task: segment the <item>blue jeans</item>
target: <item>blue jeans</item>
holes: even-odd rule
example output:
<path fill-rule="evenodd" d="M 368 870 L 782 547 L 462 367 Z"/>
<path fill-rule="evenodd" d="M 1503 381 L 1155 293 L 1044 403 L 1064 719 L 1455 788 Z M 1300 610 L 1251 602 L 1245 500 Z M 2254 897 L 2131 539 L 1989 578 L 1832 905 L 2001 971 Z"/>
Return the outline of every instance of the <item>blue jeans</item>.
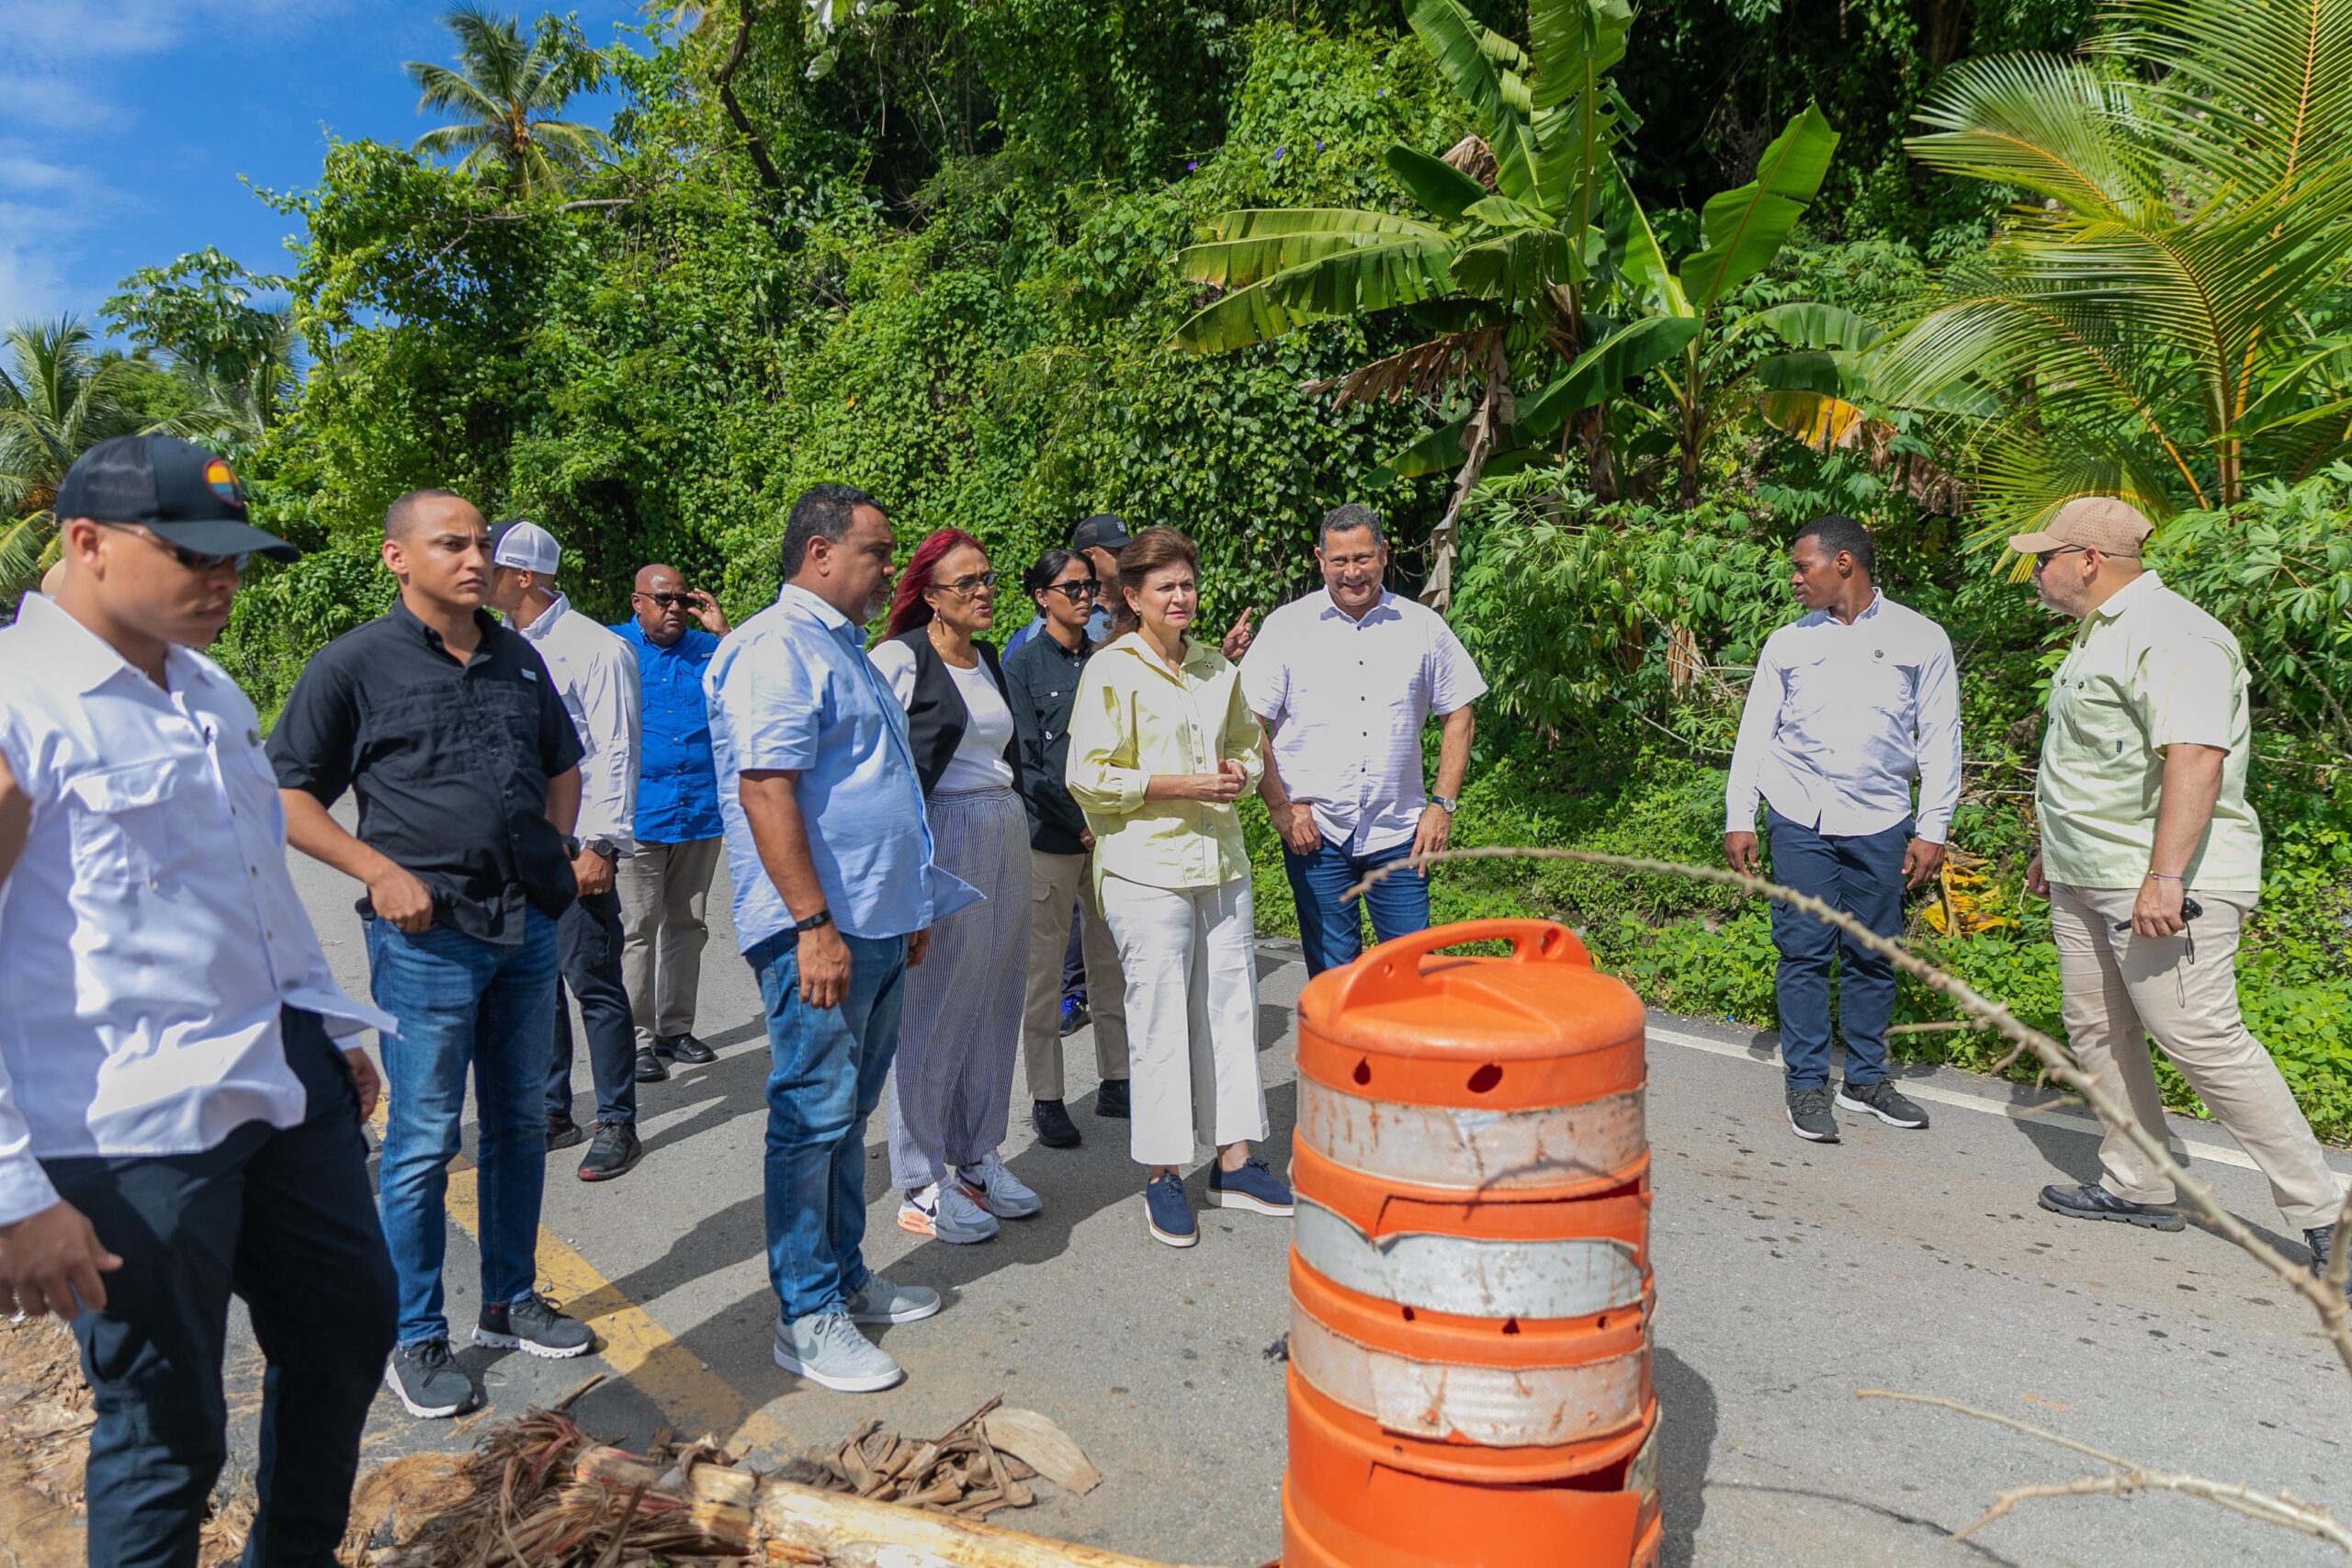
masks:
<path fill-rule="evenodd" d="M 1386 850 L 1358 856 L 1325 839 L 1311 854 L 1299 855 L 1283 844 L 1284 866 L 1296 908 L 1306 961 L 1310 976 L 1353 961 L 1363 953 L 1362 919 L 1368 909 L 1377 942 L 1424 930 L 1430 924 L 1427 878 L 1421 870 L 1395 873 L 1372 887 L 1358 903 L 1342 903 L 1340 894 L 1373 870 L 1409 857 L 1410 840 Z"/>
<path fill-rule="evenodd" d="M 447 1241 L 446 1195 L 448 1163 L 458 1154 L 467 1072 L 473 1072 L 479 1134 L 478 1184 L 482 1302 L 512 1303 L 531 1295 L 545 1172 L 543 1100 L 553 1033 L 558 966 L 556 922 L 534 909 L 526 914 L 523 941 L 511 946 L 481 941 L 440 925 L 406 934 L 381 919 L 364 919 L 374 1000 L 400 1022 L 401 1034 L 381 1042 L 390 1109 L 379 1164 L 383 1227 L 398 1280 L 398 1342 L 404 1347 L 448 1337 L 441 1278 Z"/>
<path fill-rule="evenodd" d="M 866 1219 L 865 1135 L 869 1117 L 879 1103 L 898 1043 L 906 973 L 906 938 L 868 939 L 842 933 L 852 961 L 847 994 L 834 1009 L 811 1009 L 799 997 L 797 936 L 786 931 L 754 945 L 745 955 L 757 976 L 771 1046 L 765 1164 L 764 1222 L 772 1283 L 786 1319 L 842 1310 L 846 1297 L 864 1287 L 869 1275 L 861 1252 Z"/>
<path fill-rule="evenodd" d="M 73 1325 L 97 1414 L 87 1464 L 88 1561 L 112 1568 L 193 1568 L 211 1493 L 228 1450 L 222 1370 L 230 1296 L 243 1298 L 266 1360 L 255 1471 L 256 1511 L 243 1556 L 247 1568 L 331 1568 L 345 1529 L 363 1427 L 392 1343 L 392 1272 L 367 1192 L 366 1151 L 350 1071 L 316 1015 L 289 1009 L 280 1012 L 286 1061 L 308 1092 L 306 1120 L 284 1130 L 248 1121 L 210 1149 L 186 1155 L 50 1159 L 42 1164 L 60 1196 L 81 1211 L 124 1267 L 106 1277 L 107 1308 L 77 1316 Z"/>
<path fill-rule="evenodd" d="M 1827 1087 L 1831 1036 L 1830 976 L 1833 960 L 1842 959 L 1838 1018 L 1846 1050 L 1845 1082 L 1860 1088 L 1886 1078 L 1886 1035 L 1897 988 L 1892 963 L 1865 950 L 1824 921 L 1775 902 L 1771 911 L 1772 936 L 1779 953 L 1777 993 L 1787 1087 L 1792 1089 Z M 1773 880 L 1821 898 L 1885 938 L 1900 936 L 1903 920 L 1903 860 L 1914 827 L 1909 820 L 1876 834 L 1830 837 L 1766 809 Z"/>

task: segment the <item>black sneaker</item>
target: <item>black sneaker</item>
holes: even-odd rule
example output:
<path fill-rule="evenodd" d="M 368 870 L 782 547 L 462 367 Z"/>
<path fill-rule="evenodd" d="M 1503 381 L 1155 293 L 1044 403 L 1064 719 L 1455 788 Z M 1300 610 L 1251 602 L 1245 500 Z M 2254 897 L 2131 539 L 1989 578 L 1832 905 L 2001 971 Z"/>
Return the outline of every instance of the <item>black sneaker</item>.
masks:
<path fill-rule="evenodd" d="M 607 1122 L 599 1121 L 596 1124 L 595 1137 L 576 1173 L 581 1180 L 593 1182 L 614 1179 L 625 1174 L 638 1163 L 642 1155 L 642 1145 L 631 1122 Z"/>
<path fill-rule="evenodd" d="M 569 1359 L 587 1353 L 594 1347 L 594 1335 L 586 1325 L 560 1313 L 545 1297 L 534 1294 L 514 1303 L 483 1306 L 473 1336 L 476 1343 L 492 1348 L 517 1348 L 533 1357 L 551 1359 Z"/>
<path fill-rule="evenodd" d="M 1066 1148 L 1078 1146 L 1082 1141 L 1081 1134 L 1068 1112 L 1064 1101 L 1057 1100 L 1036 1100 L 1033 1106 L 1033 1121 L 1041 1145 L 1050 1148 Z"/>
<path fill-rule="evenodd" d="M 396 1348 L 388 1361 L 383 1380 L 411 1415 L 423 1418 L 447 1418 L 476 1407 L 481 1402 L 481 1392 L 469 1373 L 457 1360 L 447 1339 L 440 1338 Z"/>
<path fill-rule="evenodd" d="M 652 1050 L 658 1058 L 691 1065 L 705 1065 L 717 1060 L 717 1053 L 689 1032 L 671 1037 L 655 1039 Z"/>
<path fill-rule="evenodd" d="M 1837 1093 L 1836 1103 L 1839 1108 L 1870 1113 L 1890 1125 L 1909 1130 L 1926 1129 L 1929 1124 L 1928 1116 L 1920 1107 L 1900 1093 L 1889 1079 L 1858 1087 L 1849 1081 Z"/>
<path fill-rule="evenodd" d="M 1128 1079 L 1121 1078 L 1102 1080 L 1097 1090 L 1096 1114 L 1104 1118 L 1129 1119 L 1131 1114 Z"/>
<path fill-rule="evenodd" d="M 2182 1231 L 2185 1221 L 2177 1211 L 2168 1206 L 2138 1203 L 2110 1193 L 2097 1182 L 2068 1186 L 2055 1185 L 2045 1187 L 2039 1195 L 2039 1206 L 2048 1211 L 2078 1219 L 2119 1222 L 2166 1232 Z"/>
<path fill-rule="evenodd" d="M 549 1112 L 546 1119 L 546 1150 L 550 1153 L 577 1145 L 584 1140 L 586 1134 L 568 1112 Z"/>
<path fill-rule="evenodd" d="M 636 1054 L 633 1073 L 635 1081 L 641 1084 L 666 1081 L 670 1076 L 669 1069 L 653 1049 L 639 1049 Z"/>
<path fill-rule="evenodd" d="M 2335 1224 L 2331 1224 L 2307 1229 L 2304 1233 L 2312 1253 L 2312 1274 L 2324 1276 L 2332 1258 Z M 2346 1300 L 2352 1300 L 2352 1278 L 2346 1278 Z"/>
<path fill-rule="evenodd" d="M 1058 1030 L 1059 1035 L 1066 1038 L 1086 1027 L 1090 1021 L 1089 1010 L 1085 1004 L 1073 998 L 1066 998 L 1061 1002 Z"/>
<path fill-rule="evenodd" d="M 1787 1115 L 1792 1130 L 1802 1138 L 1817 1143 L 1835 1144 L 1840 1141 L 1838 1125 L 1831 1112 L 1831 1091 L 1826 1087 L 1791 1089 L 1787 1092 Z"/>

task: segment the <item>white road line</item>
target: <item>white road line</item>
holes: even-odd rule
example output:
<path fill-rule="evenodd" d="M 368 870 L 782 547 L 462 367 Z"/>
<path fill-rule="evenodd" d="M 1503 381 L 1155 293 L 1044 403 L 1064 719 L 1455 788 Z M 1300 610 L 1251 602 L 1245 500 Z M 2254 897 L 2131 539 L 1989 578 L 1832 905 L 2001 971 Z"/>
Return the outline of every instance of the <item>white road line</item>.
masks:
<path fill-rule="evenodd" d="M 2019 1122 L 2030 1119 L 2095 1137 L 2103 1131 L 2097 1119 L 2053 1100 L 2033 1108 L 2007 1104 L 1983 1097 L 1905 1080 L 1899 1087 L 1907 1097 Z M 1652 1024 L 1647 1030 L 1648 1039 L 1713 1055 L 1778 1068 L 1777 1059 L 1758 1057 L 1746 1047 Z M 2198 1158 L 2248 1170 L 2258 1169 L 2254 1161 L 2234 1145 L 2182 1137 L 2176 1129 L 2172 1135 L 2177 1157 L 2182 1154 L 2181 1145 Z"/>

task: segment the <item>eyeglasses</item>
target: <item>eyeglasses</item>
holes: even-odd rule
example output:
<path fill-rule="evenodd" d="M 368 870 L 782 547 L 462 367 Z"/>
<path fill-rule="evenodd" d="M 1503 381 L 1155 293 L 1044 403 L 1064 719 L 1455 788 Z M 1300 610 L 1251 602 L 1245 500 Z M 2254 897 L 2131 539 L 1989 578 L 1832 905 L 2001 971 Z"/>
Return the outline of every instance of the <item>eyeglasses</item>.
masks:
<path fill-rule="evenodd" d="M 1089 579 L 1051 583 L 1046 586 L 1046 591 L 1060 593 L 1073 605 L 1087 600 L 1099 597 L 1102 592 L 1099 581 Z"/>
<path fill-rule="evenodd" d="M 207 572 L 228 567 L 242 573 L 251 557 L 250 551 L 219 555 L 196 552 L 167 541 L 138 525 L 96 520 L 99 526 L 119 529 L 169 553 L 183 568 L 194 572 Z"/>
<path fill-rule="evenodd" d="M 2078 546 L 2066 546 L 2037 553 L 2035 557 L 2035 570 L 2039 570 L 2047 566 L 2063 555 L 2086 551 L 2089 547 Z"/>
<path fill-rule="evenodd" d="M 943 583 L 934 583 L 933 586 L 954 592 L 961 595 L 969 596 L 982 588 L 993 588 L 999 580 L 999 573 L 992 570 Z"/>
<path fill-rule="evenodd" d="M 670 592 L 635 593 L 634 597 L 647 600 L 664 610 L 680 606 L 692 606 L 693 594 L 682 592 Z"/>

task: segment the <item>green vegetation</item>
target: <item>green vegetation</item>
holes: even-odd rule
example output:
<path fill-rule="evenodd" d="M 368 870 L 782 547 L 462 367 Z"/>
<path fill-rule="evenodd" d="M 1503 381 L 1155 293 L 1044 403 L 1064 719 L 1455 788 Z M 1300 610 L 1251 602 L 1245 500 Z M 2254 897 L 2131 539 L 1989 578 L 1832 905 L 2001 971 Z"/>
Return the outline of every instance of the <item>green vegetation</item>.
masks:
<path fill-rule="evenodd" d="M 454 16 L 451 70 L 420 69 L 425 96 L 456 118 L 415 147 L 336 142 L 312 187 L 269 197 L 303 232 L 283 280 L 207 252 L 142 269 L 103 309 L 136 355 L 74 359 L 87 431 L 102 404 L 233 445 L 262 517 L 310 548 L 298 564 L 256 569 L 217 651 L 268 711 L 317 646 L 386 602 L 375 538 L 385 502 L 428 483 L 542 521 L 566 542 L 582 607 L 616 617 L 633 568 L 667 558 L 742 615 L 772 596 L 785 508 L 807 483 L 847 479 L 886 499 L 905 543 L 952 522 L 1014 566 L 1092 510 L 1184 526 L 1202 541 L 1211 623 L 1304 590 L 1313 521 L 1339 500 L 1367 501 L 1393 521 L 1400 589 L 1437 585 L 1491 681 L 1459 841 L 1575 844 L 1716 860 L 1724 761 L 1755 648 L 1788 614 L 1782 553 L 1794 524 L 1830 510 L 1862 518 L 1881 539 L 1888 591 L 1947 624 L 1962 654 L 1969 765 L 1956 844 L 1984 861 L 1997 929 L 1916 941 L 2047 1028 L 2059 1021 L 2045 911 L 2020 893 L 2041 702 L 2061 631 L 1973 540 L 2078 489 L 2123 490 L 2165 514 L 2156 564 L 2239 632 L 2253 666 L 2271 883 L 2243 960 L 2248 1010 L 2330 1134 L 2352 1134 L 2352 409 L 2345 384 L 2352 8 L 2345 0 L 2140 0 L 2103 21 L 2087 0 L 1660 0 L 1632 13 L 1618 0 L 900 0 L 855 6 L 741 0 L 672 15 L 600 52 L 560 20 Z M 1761 907 L 1716 888 L 1499 861 L 1442 871 L 1440 912 L 1558 914 L 1657 1005 L 1769 1022 L 1773 961 Z M 6 479 L 11 539 L 44 539 L 39 482 Z M 1278 857 L 1261 820 L 1261 920 L 1289 924 Z M 1985 1036 L 1907 1034 L 1916 1051 L 1984 1066 Z M 613 94 L 608 136 L 567 135 L 589 88 Z M 0 551 L 0 603 L 38 561 Z M 1906 990 L 1906 1019 L 1947 1016 Z"/>

